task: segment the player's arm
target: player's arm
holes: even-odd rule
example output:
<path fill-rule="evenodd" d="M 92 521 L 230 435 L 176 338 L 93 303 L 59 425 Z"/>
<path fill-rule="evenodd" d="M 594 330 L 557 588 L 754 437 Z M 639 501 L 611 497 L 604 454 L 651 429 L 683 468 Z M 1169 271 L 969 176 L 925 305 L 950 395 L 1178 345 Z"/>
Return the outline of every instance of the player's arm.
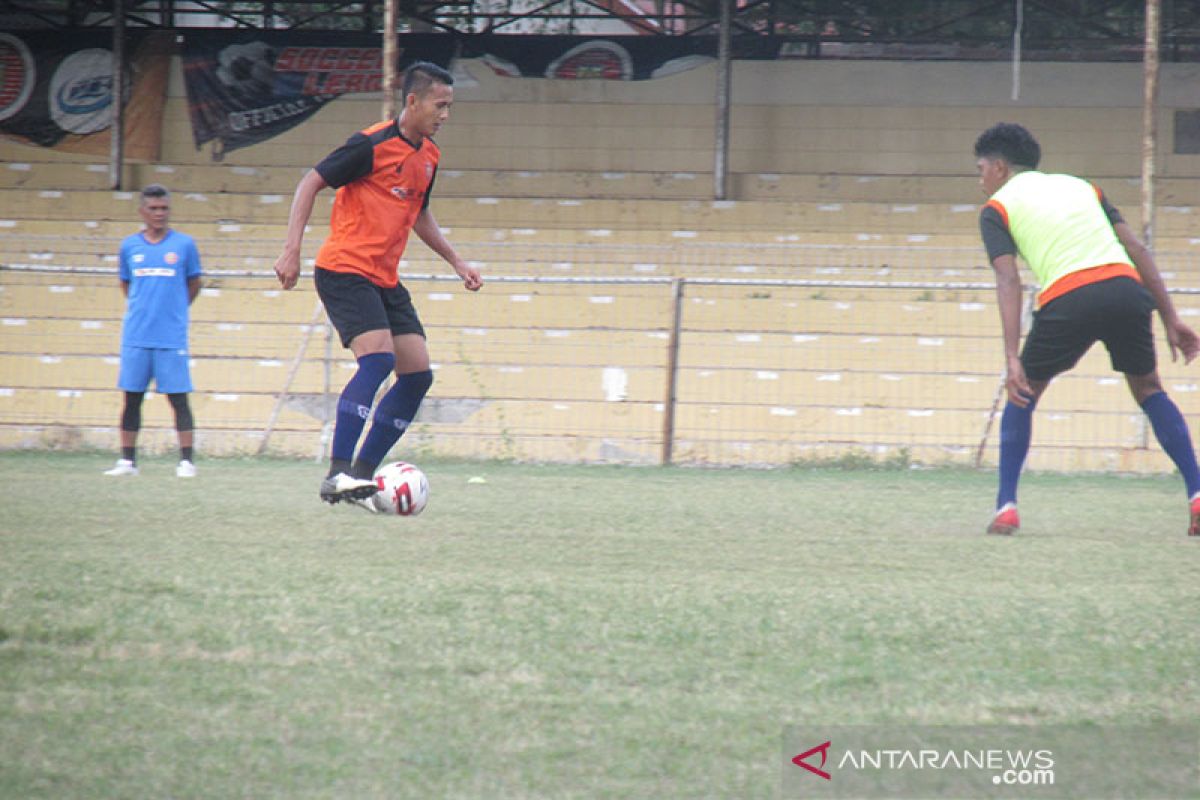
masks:
<path fill-rule="evenodd" d="M 199 253 L 194 241 L 192 241 L 189 248 L 187 270 L 187 289 L 189 305 L 192 304 L 199 294 L 202 287 L 202 272 Z"/>
<path fill-rule="evenodd" d="M 1026 378 L 1020 356 L 1021 311 L 1023 302 L 1023 288 L 1015 256 L 1007 254 L 998 256 L 991 262 L 996 278 L 997 298 L 1001 320 L 1006 369 L 1006 386 L 1009 398 L 1014 404 L 1022 407 L 1027 406 L 1034 394 Z"/>
<path fill-rule="evenodd" d="M 129 295 L 130 284 L 132 277 L 132 270 L 129 262 L 126 244 L 122 243 L 118 258 L 118 276 L 123 297 L 127 299 Z"/>
<path fill-rule="evenodd" d="M 1023 288 L 1016 259 L 1017 248 L 1009 230 L 1001 206 L 990 203 L 981 211 L 980 222 L 981 235 L 995 274 L 998 304 L 1001 320 L 1006 369 L 1005 375 L 1007 394 L 1013 403 L 1022 407 L 1027 406 L 1033 393 L 1028 383 L 1020 358 L 1021 311 L 1023 303 Z"/>
<path fill-rule="evenodd" d="M 290 211 L 284 249 L 275 266 L 276 273 L 285 290 L 293 288 L 297 282 L 300 270 L 300 255 L 304 232 L 312 213 L 316 195 L 326 187 L 339 188 L 372 172 L 374 160 L 374 148 L 369 138 L 360 132 L 349 137 L 345 143 L 328 155 L 302 177 L 295 191 Z"/>
<path fill-rule="evenodd" d="M 464 285 L 468 290 L 477 291 L 482 285 L 482 279 L 479 271 L 461 258 L 444 235 L 430 209 L 426 207 L 421 211 L 413 225 L 413 230 L 426 245 L 452 266 L 455 272 L 463 281 Z"/>
<path fill-rule="evenodd" d="M 1144 286 L 1153 298 L 1163 322 L 1173 362 L 1177 359 L 1181 351 L 1187 364 L 1200 352 L 1200 339 L 1192 329 L 1180 320 L 1152 254 L 1127 224 L 1118 210 L 1109 202 L 1100 189 L 1095 187 L 1100 204 L 1122 246 L 1126 251 L 1138 272 Z"/>
<path fill-rule="evenodd" d="M 1190 363 L 1200 351 L 1200 337 L 1187 325 L 1180 320 L 1152 254 L 1124 221 L 1113 222 L 1113 227 L 1120 242 L 1130 257 L 1141 278 L 1143 284 L 1153 298 L 1165 329 L 1173 362 L 1181 352 L 1185 363 Z"/>
<path fill-rule="evenodd" d="M 299 182 L 295 190 L 289 215 L 286 237 L 283 251 L 276 262 L 274 268 L 283 289 L 290 290 L 297 284 L 300 271 L 300 256 L 304 232 L 312 213 L 317 193 L 328 185 L 319 172 L 314 169 L 308 171 Z"/>

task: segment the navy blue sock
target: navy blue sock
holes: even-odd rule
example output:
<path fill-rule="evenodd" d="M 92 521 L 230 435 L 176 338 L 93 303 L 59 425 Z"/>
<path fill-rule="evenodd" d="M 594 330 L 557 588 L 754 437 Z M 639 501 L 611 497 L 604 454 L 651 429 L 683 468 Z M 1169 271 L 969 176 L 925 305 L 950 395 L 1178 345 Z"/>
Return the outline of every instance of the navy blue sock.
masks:
<path fill-rule="evenodd" d="M 1141 404 L 1142 409 L 1150 419 L 1155 435 L 1163 449 L 1174 462 L 1179 470 L 1184 480 L 1189 498 L 1200 491 L 1200 469 L 1197 462 L 1187 423 L 1176 405 L 1163 390 L 1145 399 Z"/>
<path fill-rule="evenodd" d="M 1007 504 L 1016 502 L 1017 488 L 1022 468 L 1030 446 L 1032 435 L 1032 415 L 1037 402 L 1033 402 L 1023 408 L 1010 402 L 1006 404 L 1002 417 L 1000 433 L 999 486 L 996 508 L 1000 508 Z"/>
<path fill-rule="evenodd" d="M 354 452 L 373 403 L 376 391 L 394 367 L 396 357 L 390 351 L 366 354 L 358 359 L 358 370 L 346 385 L 338 401 L 331 453 L 334 463 L 348 463 L 353 460 Z"/>
<path fill-rule="evenodd" d="M 413 420 L 423 399 L 433 382 L 433 373 L 429 370 L 399 375 L 395 384 L 380 400 L 372 425 L 367 435 L 354 466 L 354 474 L 360 477 L 370 477 Z"/>

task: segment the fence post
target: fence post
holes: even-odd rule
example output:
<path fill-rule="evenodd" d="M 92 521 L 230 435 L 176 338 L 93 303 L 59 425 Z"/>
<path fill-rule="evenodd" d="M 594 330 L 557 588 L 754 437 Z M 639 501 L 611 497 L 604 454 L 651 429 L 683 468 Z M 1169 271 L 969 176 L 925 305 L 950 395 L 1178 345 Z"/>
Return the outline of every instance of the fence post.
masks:
<path fill-rule="evenodd" d="M 314 460 L 319 463 L 324 461 L 329 454 L 335 417 L 335 402 L 333 398 L 332 375 L 333 353 L 332 347 L 333 335 L 333 326 L 330 320 L 326 318 L 324 326 L 325 330 L 323 364 L 323 388 L 321 400 L 324 413 L 321 432 L 315 454 Z"/>
<path fill-rule="evenodd" d="M 292 384 L 303 362 L 304 357 L 313 329 L 317 324 L 323 313 L 324 309 L 322 304 L 318 302 L 315 307 L 310 323 L 299 345 L 295 356 L 266 424 L 257 454 L 262 456 L 267 450 L 269 441 L 284 405 L 290 393 Z"/>
<path fill-rule="evenodd" d="M 666 386 L 664 402 L 664 417 L 662 439 L 661 466 L 667 466 L 672 463 L 678 368 L 678 356 L 680 340 L 682 307 L 685 280 L 681 278 L 675 278 L 671 284 L 672 312 L 668 346 L 666 369 Z"/>

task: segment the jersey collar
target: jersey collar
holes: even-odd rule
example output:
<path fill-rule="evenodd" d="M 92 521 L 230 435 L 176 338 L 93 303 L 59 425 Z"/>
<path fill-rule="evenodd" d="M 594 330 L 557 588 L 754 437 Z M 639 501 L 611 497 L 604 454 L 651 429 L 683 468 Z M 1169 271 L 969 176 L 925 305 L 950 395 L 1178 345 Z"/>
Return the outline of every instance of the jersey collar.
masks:
<path fill-rule="evenodd" d="M 397 137 L 406 143 L 415 151 L 420 149 L 423 145 L 424 140 L 419 144 L 413 142 L 404 135 L 399 124 L 399 117 L 397 117 L 393 120 L 393 124 Z"/>

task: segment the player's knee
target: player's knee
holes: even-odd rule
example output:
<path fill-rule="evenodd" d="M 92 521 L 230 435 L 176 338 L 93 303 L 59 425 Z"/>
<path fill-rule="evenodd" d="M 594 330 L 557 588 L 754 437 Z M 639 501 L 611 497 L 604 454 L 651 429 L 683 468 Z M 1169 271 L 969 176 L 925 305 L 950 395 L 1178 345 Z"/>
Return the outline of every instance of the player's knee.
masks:
<path fill-rule="evenodd" d="M 144 397 L 144 392 L 125 392 L 125 402 L 121 419 L 121 430 L 135 432 L 140 431 L 141 421 L 141 408 Z"/>
<path fill-rule="evenodd" d="M 366 379 L 371 380 L 376 387 L 383 382 L 395 367 L 395 354 L 389 351 L 385 351 L 366 354 L 358 358 L 358 372 Z"/>
<path fill-rule="evenodd" d="M 1137 376 L 1127 375 L 1127 381 L 1131 392 L 1136 402 L 1143 405 L 1147 399 L 1159 393 L 1166 393 L 1156 370 L 1155 372 Z"/>
<path fill-rule="evenodd" d="M 1021 443 L 1028 440 L 1033 412 L 1036 406 L 1036 400 L 1032 400 L 1027 406 L 1021 407 L 1010 401 L 1006 406 L 1001 419 L 1000 432 L 1000 439 L 1001 445 L 1011 445 Z"/>
<path fill-rule="evenodd" d="M 406 374 L 408 375 L 402 376 L 410 383 L 413 393 L 423 397 L 428 392 L 432 385 L 434 380 L 434 376 L 432 370 L 425 370 L 419 372 Z"/>
<path fill-rule="evenodd" d="M 168 395 L 168 399 L 174 411 L 177 431 L 190 431 L 194 429 L 194 422 L 188 399 L 187 393 L 174 393 Z"/>

